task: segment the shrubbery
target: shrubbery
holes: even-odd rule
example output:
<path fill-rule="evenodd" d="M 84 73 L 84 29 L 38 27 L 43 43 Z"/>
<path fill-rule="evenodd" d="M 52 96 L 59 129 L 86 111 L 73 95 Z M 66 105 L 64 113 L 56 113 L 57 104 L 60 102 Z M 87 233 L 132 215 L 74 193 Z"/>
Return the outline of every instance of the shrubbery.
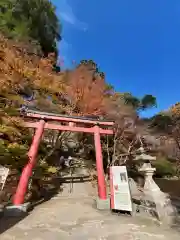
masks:
<path fill-rule="evenodd" d="M 173 164 L 165 158 L 160 158 L 162 159 L 157 159 L 157 161 L 153 164 L 156 169 L 156 174 L 155 172 L 156 177 L 172 177 L 176 175 L 176 169 L 174 165 L 175 164 Z"/>

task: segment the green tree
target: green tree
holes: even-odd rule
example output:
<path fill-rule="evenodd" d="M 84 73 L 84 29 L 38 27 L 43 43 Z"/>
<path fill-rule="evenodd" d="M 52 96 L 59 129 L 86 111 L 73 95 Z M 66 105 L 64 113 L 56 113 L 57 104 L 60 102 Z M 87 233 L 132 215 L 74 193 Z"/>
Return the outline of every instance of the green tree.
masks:
<path fill-rule="evenodd" d="M 157 104 L 156 97 L 155 97 L 152 95 L 151 95 L 147 94 L 149 95 L 144 95 L 143 98 L 140 99 L 140 107 L 142 110 L 146 110 L 144 109 L 155 107 Z"/>
<path fill-rule="evenodd" d="M 142 98 L 138 98 L 134 96 L 130 93 L 125 93 L 124 96 L 125 103 L 129 105 L 133 105 L 131 106 L 138 111 L 146 110 L 146 109 L 156 106 L 157 102 L 156 104 L 156 98 L 152 95 L 144 95 Z"/>
<path fill-rule="evenodd" d="M 168 150 L 167 146 L 165 143 L 162 147 L 162 150 L 164 147 L 164 150 L 171 158 L 180 159 L 180 121 L 179 114 L 177 115 L 172 113 L 171 110 L 173 110 L 175 109 L 170 109 L 170 111 L 165 112 L 164 113 L 160 113 L 152 118 L 150 124 L 150 129 L 152 129 L 156 134 L 158 133 L 166 138 L 167 141 L 166 141 L 169 146 L 169 144 L 170 142 L 172 147 L 173 145 L 173 151 L 170 151 L 171 149 Z"/>
<path fill-rule="evenodd" d="M 165 114 L 162 113 L 158 114 L 151 118 L 151 127 L 155 129 L 155 131 L 166 134 L 168 134 L 168 135 L 172 133 L 173 126 L 175 126 L 175 122 L 173 122 L 173 119 L 171 115 L 169 114 Z"/>
<path fill-rule="evenodd" d="M 57 53 L 57 41 L 62 40 L 60 35 L 61 31 L 61 26 L 55 11 L 55 8 L 51 2 L 47 0 L 2 0 L 0 3 L 0 31 L 4 33 L 8 37 L 13 39 L 26 41 L 29 40 L 34 41 L 41 46 L 42 51 L 46 57 L 51 52 Z"/>

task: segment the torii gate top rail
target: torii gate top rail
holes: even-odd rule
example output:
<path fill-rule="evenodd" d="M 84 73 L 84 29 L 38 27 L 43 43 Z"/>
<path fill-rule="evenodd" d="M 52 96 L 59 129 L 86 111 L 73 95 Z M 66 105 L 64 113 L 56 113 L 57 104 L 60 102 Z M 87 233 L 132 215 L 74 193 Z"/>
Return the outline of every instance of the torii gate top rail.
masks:
<path fill-rule="evenodd" d="M 65 131 L 82 132 L 90 133 L 94 134 L 94 140 L 96 152 L 96 164 L 98 179 L 98 195 L 101 200 L 107 200 L 106 187 L 103 166 L 103 161 L 100 136 L 102 134 L 108 134 L 113 135 L 113 129 L 104 129 L 99 126 L 109 127 L 113 127 L 114 123 L 113 121 L 109 121 L 96 120 L 88 118 L 81 117 L 67 116 L 56 114 L 44 112 L 29 110 L 29 109 L 23 112 L 23 116 L 29 118 L 38 119 L 41 121 L 35 122 L 31 122 L 25 121 L 25 126 L 29 128 L 34 128 L 36 129 L 34 137 L 30 148 L 28 154 L 29 160 L 27 164 L 24 168 L 18 185 L 16 193 L 13 200 L 14 204 L 17 205 L 22 204 L 24 201 L 29 179 L 32 174 L 32 171 L 36 163 L 38 149 L 41 139 L 43 135 L 44 129 L 48 129 Z M 69 125 L 65 125 L 54 123 L 48 123 L 48 121 L 65 122 L 69 123 Z M 79 123 L 83 123 L 92 126 L 88 127 L 75 126 Z"/>
<path fill-rule="evenodd" d="M 36 111 L 28 109 L 28 110 L 25 111 L 23 115 L 26 117 L 30 117 L 32 118 L 48 120 L 61 121 L 67 122 L 82 123 L 92 124 L 96 125 L 113 126 L 114 124 L 114 122 L 113 121 L 101 120 L 96 120 L 92 118 L 87 117 L 71 116 L 64 115 L 51 113 L 47 112 Z"/>

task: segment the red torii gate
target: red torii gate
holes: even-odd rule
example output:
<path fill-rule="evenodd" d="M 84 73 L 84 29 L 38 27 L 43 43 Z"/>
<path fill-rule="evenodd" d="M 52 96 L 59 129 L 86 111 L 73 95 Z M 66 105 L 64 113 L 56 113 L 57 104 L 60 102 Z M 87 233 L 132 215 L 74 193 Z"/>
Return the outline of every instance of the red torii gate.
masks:
<path fill-rule="evenodd" d="M 48 129 L 66 131 L 78 132 L 82 132 L 94 134 L 94 139 L 96 154 L 96 164 L 98 179 L 98 195 L 101 200 L 106 200 L 107 198 L 105 179 L 104 175 L 103 162 L 100 135 L 103 134 L 113 135 L 113 129 L 104 129 L 100 126 L 112 127 L 114 124 L 114 122 L 106 121 L 98 121 L 86 118 L 80 117 L 72 117 L 47 113 L 43 113 L 41 112 L 28 110 L 24 116 L 29 118 L 38 119 L 38 122 L 26 122 L 25 125 L 27 127 L 36 129 L 31 146 L 29 150 L 28 155 L 29 160 L 22 172 L 17 189 L 15 195 L 13 199 L 13 204 L 18 205 L 23 204 L 29 180 L 32 174 L 32 171 L 36 163 L 37 154 L 39 145 L 44 131 L 44 129 Z M 48 121 L 57 121 L 61 122 L 68 123 L 68 125 L 63 125 L 48 123 Z M 74 125 L 80 123 L 92 125 L 94 127 L 79 127 Z"/>

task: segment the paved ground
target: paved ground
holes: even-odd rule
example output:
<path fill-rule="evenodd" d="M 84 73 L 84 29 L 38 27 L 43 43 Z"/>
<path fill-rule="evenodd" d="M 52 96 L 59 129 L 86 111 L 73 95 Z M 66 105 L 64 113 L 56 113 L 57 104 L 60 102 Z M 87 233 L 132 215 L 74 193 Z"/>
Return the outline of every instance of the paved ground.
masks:
<path fill-rule="evenodd" d="M 73 198 L 53 199 L 36 207 L 28 216 L 1 234 L 0 239 L 3 240 L 61 240 L 65 239 L 82 240 L 104 239 L 111 240 L 121 239 L 124 240 L 150 240 L 148 239 L 157 240 L 180 240 L 180 233 L 174 232 L 171 230 L 164 230 L 148 221 L 133 218 L 129 216 L 113 215 L 108 212 L 104 212 L 96 210 L 93 201 L 92 197 L 83 196 L 79 198 L 77 196 Z M 0 222 L 1 232 L 3 229 L 3 225 L 7 224 L 5 220 Z"/>

